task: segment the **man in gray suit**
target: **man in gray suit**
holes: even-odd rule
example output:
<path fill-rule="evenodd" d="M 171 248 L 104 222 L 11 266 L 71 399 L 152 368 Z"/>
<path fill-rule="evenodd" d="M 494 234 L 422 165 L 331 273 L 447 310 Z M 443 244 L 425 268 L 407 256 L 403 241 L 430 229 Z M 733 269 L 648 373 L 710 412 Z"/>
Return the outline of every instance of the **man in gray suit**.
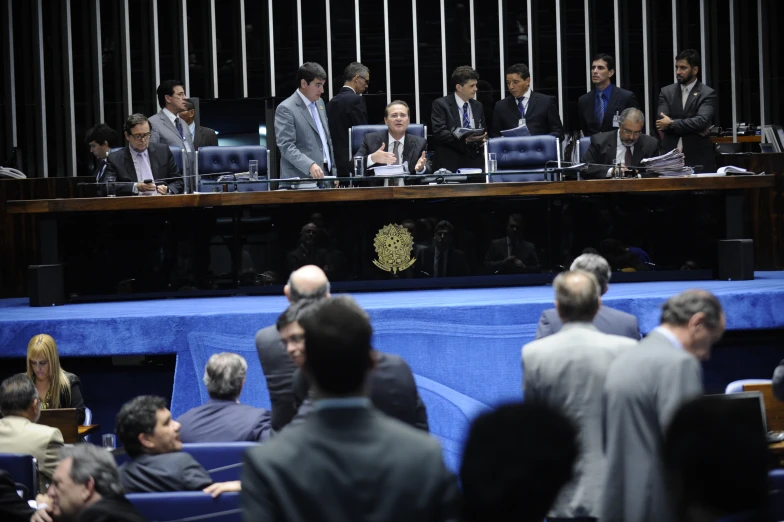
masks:
<path fill-rule="evenodd" d="M 608 371 L 604 391 L 606 406 L 606 439 L 607 477 L 600 516 L 603 522 L 640 522 L 676 520 L 670 498 L 665 488 L 660 451 L 663 436 L 674 414 L 683 403 L 703 393 L 701 362 L 709 357 L 712 345 L 720 339 L 725 327 L 725 315 L 717 298 L 707 291 L 689 290 L 670 298 L 663 306 L 660 326 L 655 329 L 633 349 L 627 350 L 618 357 Z"/>
<path fill-rule="evenodd" d="M 522 352 L 524 379 L 524 401 L 529 402 L 541 402 L 560 409 L 574 422 L 578 429 L 581 452 L 572 480 L 561 490 L 547 517 L 547 521 L 568 520 L 595 521 L 598 517 L 607 464 L 603 454 L 603 386 L 608 369 L 617 356 L 636 345 L 636 341 L 620 336 L 601 333 L 592 323 L 600 305 L 600 287 L 595 277 L 588 272 L 576 270 L 559 274 L 554 281 L 556 308 L 564 326 L 557 334 L 524 345 Z"/>
<path fill-rule="evenodd" d="M 318 63 L 308 62 L 299 67 L 296 78 L 298 89 L 276 108 L 275 129 L 276 142 L 281 155 L 280 170 L 280 178 L 307 178 L 320 179 L 327 175 L 335 175 L 336 169 L 328 119 L 324 102 L 320 97 L 323 93 L 327 75 L 323 68 Z"/>
<path fill-rule="evenodd" d="M 157 96 L 161 110 L 156 114 L 150 117 L 151 132 L 150 143 L 160 143 L 185 149 L 190 152 L 195 150 L 191 133 L 187 124 L 179 117 L 179 113 L 187 109 L 185 104 L 186 96 L 182 82 L 178 80 L 166 80 L 160 84 L 157 90 Z"/>
<path fill-rule="evenodd" d="M 246 452 L 243 469 L 241 500 L 244 521 L 270 520 L 283 521 L 320 520 L 325 522 L 398 520 L 417 521 L 444 521 L 457 519 L 458 492 L 456 482 L 444 465 L 438 442 L 426 434 L 378 412 L 367 397 L 367 378 L 374 365 L 371 342 L 372 330 L 367 314 L 349 297 L 343 296 L 321 301 L 313 313 L 302 319 L 305 338 L 305 371 L 313 387 L 316 410 L 301 423 L 287 428 L 285 434 Z"/>
<path fill-rule="evenodd" d="M 593 319 L 593 324 L 601 333 L 624 336 L 636 340 L 640 340 L 640 332 L 637 318 L 633 315 L 601 304 L 598 312 Z M 570 270 L 583 270 L 592 274 L 599 283 L 602 296 L 608 291 L 612 272 L 608 262 L 601 256 L 594 254 L 583 254 L 573 261 Z M 555 333 L 561 329 L 562 325 L 556 307 L 542 312 L 539 321 L 536 334 L 536 340 Z"/>

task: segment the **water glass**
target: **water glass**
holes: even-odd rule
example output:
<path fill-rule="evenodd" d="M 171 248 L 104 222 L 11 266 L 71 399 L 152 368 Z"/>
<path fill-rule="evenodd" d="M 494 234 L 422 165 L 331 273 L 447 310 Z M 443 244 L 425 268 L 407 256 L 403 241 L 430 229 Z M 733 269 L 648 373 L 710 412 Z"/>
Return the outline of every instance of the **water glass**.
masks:
<path fill-rule="evenodd" d="M 488 171 L 491 173 L 495 173 L 497 170 L 497 157 L 496 153 L 488 153 Z"/>
<path fill-rule="evenodd" d="M 358 156 L 354 158 L 354 173 L 355 177 L 363 177 L 365 170 L 365 156 Z"/>
<path fill-rule="evenodd" d="M 616 160 L 613 163 L 614 167 L 613 168 L 613 178 L 616 179 L 622 179 L 623 177 L 623 169 L 621 164 Z"/>
<path fill-rule="evenodd" d="M 116 176 L 112 175 L 108 175 L 106 178 L 106 195 L 109 197 L 116 197 Z"/>
<path fill-rule="evenodd" d="M 102 434 L 102 446 L 107 449 L 116 449 L 116 436 L 112 432 L 108 434 Z"/>
<path fill-rule="evenodd" d="M 249 160 L 248 167 L 249 176 L 249 180 L 254 181 L 258 181 L 258 160 Z"/>

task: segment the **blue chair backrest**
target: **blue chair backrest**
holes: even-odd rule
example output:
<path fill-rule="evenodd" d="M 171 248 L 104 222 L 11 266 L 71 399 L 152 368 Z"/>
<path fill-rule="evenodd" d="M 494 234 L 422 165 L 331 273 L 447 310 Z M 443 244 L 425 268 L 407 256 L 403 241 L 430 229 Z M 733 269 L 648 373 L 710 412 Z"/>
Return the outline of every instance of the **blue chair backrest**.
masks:
<path fill-rule="evenodd" d="M 248 160 L 257 160 L 259 176 L 266 175 L 268 167 L 268 159 L 267 148 L 263 146 L 206 146 L 199 148 L 198 153 L 199 174 L 202 175 L 223 172 L 230 172 L 235 173 L 248 172 Z"/>
<path fill-rule="evenodd" d="M 769 472 L 770 496 L 769 495 L 770 507 L 770 520 L 784 520 L 784 470 L 777 469 Z"/>
<path fill-rule="evenodd" d="M 183 170 L 182 161 L 181 147 L 169 145 L 169 148 L 174 158 L 175 163 L 177 166 L 181 174 Z"/>
<path fill-rule="evenodd" d="M 240 479 L 245 451 L 259 445 L 255 442 L 228 442 L 226 443 L 189 443 L 183 444 L 183 450 L 193 456 L 195 460 L 205 468 L 215 482 L 231 481 Z"/>
<path fill-rule="evenodd" d="M 349 129 L 349 137 L 350 157 L 354 157 L 356 155 L 360 148 L 365 135 L 369 133 L 386 131 L 388 129 L 387 125 L 381 124 L 375 125 L 361 125 L 355 126 Z M 426 139 L 426 127 L 422 124 L 410 124 L 405 134 L 415 135 Z"/>
<path fill-rule="evenodd" d="M 190 518 L 222 522 L 241 522 L 240 493 L 223 493 L 215 499 L 200 491 L 196 492 L 135 493 L 126 495 L 126 497 L 140 513 L 144 517 L 149 521 L 172 522 Z"/>
<path fill-rule="evenodd" d="M 37 461 L 32 455 L 12 453 L 0 453 L 0 468 L 8 472 L 15 483 L 19 484 L 26 489 L 25 500 L 30 500 L 35 498 L 38 493 L 38 468 Z"/>
<path fill-rule="evenodd" d="M 584 156 L 586 153 L 590 145 L 591 139 L 590 137 L 584 137 L 579 139 L 579 160 L 582 161 Z"/>
<path fill-rule="evenodd" d="M 544 174 L 515 174 L 503 175 L 503 171 L 511 171 L 544 168 L 549 162 L 558 160 L 558 138 L 548 135 L 543 136 L 503 137 L 490 139 L 487 143 L 487 153 L 496 153 L 497 167 L 497 172 L 502 173 L 489 176 L 490 182 L 519 181 L 541 181 L 545 178 Z"/>

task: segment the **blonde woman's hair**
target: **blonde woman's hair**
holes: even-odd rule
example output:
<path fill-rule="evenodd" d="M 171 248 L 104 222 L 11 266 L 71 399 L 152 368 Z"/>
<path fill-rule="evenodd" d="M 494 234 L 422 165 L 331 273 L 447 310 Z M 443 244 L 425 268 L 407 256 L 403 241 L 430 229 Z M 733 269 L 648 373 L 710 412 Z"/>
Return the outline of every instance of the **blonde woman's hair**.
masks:
<path fill-rule="evenodd" d="M 28 344 L 27 355 L 27 369 L 26 373 L 31 380 L 35 383 L 35 374 L 32 368 L 31 359 L 42 356 L 48 361 L 49 365 L 50 389 L 52 390 L 51 399 L 51 408 L 56 409 L 61 407 L 60 400 L 61 393 L 65 395 L 70 405 L 71 385 L 64 371 L 61 367 L 56 343 L 50 335 L 46 334 L 38 334 L 33 337 Z M 45 400 L 45 396 L 40 399 Z"/>

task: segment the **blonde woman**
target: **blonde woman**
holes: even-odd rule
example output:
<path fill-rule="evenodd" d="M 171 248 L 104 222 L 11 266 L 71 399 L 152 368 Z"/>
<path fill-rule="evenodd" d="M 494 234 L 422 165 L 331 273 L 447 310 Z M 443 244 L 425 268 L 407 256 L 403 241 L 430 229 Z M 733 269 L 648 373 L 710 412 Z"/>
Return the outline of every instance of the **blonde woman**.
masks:
<path fill-rule="evenodd" d="M 76 375 L 66 372 L 61 368 L 56 343 L 50 335 L 44 334 L 38 334 L 29 341 L 27 352 L 27 369 L 26 373 L 36 386 L 41 402 L 42 409 L 72 408 L 78 409 L 78 422 L 83 424 L 85 416 L 85 406 L 81 391 L 80 380 Z"/>

